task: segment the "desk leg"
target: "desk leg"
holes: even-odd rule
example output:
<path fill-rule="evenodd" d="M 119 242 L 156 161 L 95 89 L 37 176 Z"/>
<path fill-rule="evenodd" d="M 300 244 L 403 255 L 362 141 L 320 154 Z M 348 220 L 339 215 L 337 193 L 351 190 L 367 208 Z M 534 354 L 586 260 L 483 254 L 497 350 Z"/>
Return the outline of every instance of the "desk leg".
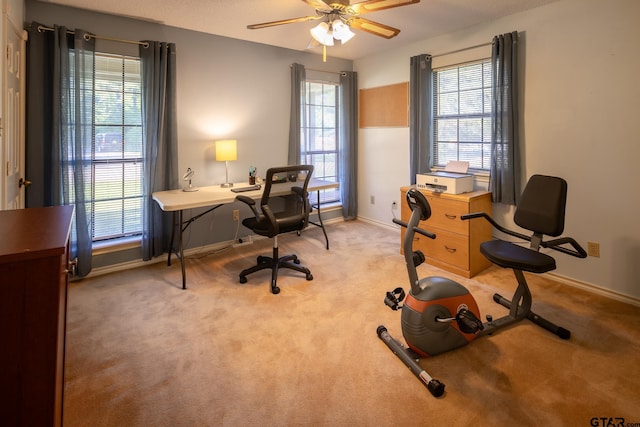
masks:
<path fill-rule="evenodd" d="M 175 253 L 180 262 L 181 266 L 182 278 L 182 289 L 186 289 L 186 276 L 184 260 L 183 245 L 183 229 L 182 225 L 183 221 L 183 210 L 173 211 L 173 225 L 169 248 L 168 255 L 167 265 L 171 267 L 171 257 L 174 252 L 175 231 L 178 230 L 178 247 Z"/>
<path fill-rule="evenodd" d="M 186 277 L 183 244 L 183 233 L 191 224 L 191 223 L 208 213 L 224 205 L 223 204 L 219 204 L 212 207 L 199 215 L 192 217 L 187 221 L 183 223 L 183 210 L 173 211 L 173 225 L 170 243 L 167 265 L 171 266 L 171 256 L 174 251 L 175 232 L 176 228 L 178 229 L 178 247 L 175 251 L 175 253 L 181 264 L 182 278 L 182 288 L 186 290 Z"/>
<path fill-rule="evenodd" d="M 186 277 L 184 257 L 183 248 L 183 236 L 182 219 L 183 221 L 182 214 L 182 210 L 179 210 L 178 213 L 179 218 L 178 222 L 179 230 L 179 238 L 178 236 L 179 244 L 179 259 L 181 264 L 182 278 L 182 289 L 186 289 Z"/>
<path fill-rule="evenodd" d="M 181 227 L 180 223 L 176 224 L 176 218 L 177 212 L 173 210 L 172 215 L 172 229 L 170 241 L 169 249 L 168 253 L 167 266 L 171 266 L 171 257 L 173 252 L 173 248 L 175 233 L 176 227 Z"/>
<path fill-rule="evenodd" d="M 321 216 L 320 201 L 320 190 L 318 190 L 317 192 L 316 190 L 317 198 L 317 202 L 314 206 L 317 210 L 319 224 L 309 221 L 310 223 L 319 227 L 322 229 L 325 238 L 326 244 L 326 249 L 329 250 L 329 242 L 327 233 L 323 224 Z"/>

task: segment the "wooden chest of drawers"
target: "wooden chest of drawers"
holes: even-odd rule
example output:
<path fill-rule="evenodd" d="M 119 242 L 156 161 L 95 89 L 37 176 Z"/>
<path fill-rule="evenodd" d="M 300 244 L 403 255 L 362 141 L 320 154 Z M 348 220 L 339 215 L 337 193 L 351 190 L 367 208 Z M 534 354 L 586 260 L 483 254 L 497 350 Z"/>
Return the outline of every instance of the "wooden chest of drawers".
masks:
<path fill-rule="evenodd" d="M 0 306 L 0 330 L 3 348 L 0 353 L 0 423 L 4 426 L 58 426 L 62 424 L 66 314 L 68 275 L 68 243 L 74 206 L 56 206 L 52 207 L 0 211 Z"/>
<path fill-rule="evenodd" d="M 492 212 L 491 192 L 479 191 L 455 195 L 451 194 L 437 193 L 426 190 L 419 190 L 427 197 L 432 213 L 429 219 L 420 223 L 421 228 L 436 234 L 436 239 L 432 239 L 416 234 L 413 249 L 420 250 L 424 253 L 427 263 L 468 278 L 489 267 L 491 263 L 479 252 L 480 243 L 492 239 L 492 226 L 485 220 L 465 221 L 460 219 L 462 214 L 476 212 L 485 212 L 491 216 Z M 408 221 L 411 213 L 406 201 L 406 193 L 411 187 L 401 187 L 401 217 L 402 221 Z M 401 252 L 405 231 L 402 227 L 400 244 Z"/>

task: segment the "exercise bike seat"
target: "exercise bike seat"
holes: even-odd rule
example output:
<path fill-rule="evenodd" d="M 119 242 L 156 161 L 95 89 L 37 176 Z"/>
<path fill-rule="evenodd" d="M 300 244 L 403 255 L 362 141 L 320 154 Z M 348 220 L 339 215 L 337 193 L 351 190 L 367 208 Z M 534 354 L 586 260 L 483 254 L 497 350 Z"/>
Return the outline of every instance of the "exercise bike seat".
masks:
<path fill-rule="evenodd" d="M 489 260 L 493 263 L 501 267 L 520 270 L 535 273 L 542 273 L 554 270 L 556 267 L 556 262 L 554 258 L 546 254 L 527 248 L 518 245 L 508 241 L 498 240 L 493 240 L 484 242 L 480 245 L 480 252 Z"/>

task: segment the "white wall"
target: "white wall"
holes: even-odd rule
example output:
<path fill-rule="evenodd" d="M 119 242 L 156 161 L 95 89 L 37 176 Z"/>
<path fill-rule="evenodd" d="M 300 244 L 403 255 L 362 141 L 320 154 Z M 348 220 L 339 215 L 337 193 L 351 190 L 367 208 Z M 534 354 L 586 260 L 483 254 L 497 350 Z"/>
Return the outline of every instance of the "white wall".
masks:
<path fill-rule="evenodd" d="M 640 152 L 638 126 L 640 90 L 640 24 L 640 0 L 563 0 L 527 12 L 514 15 L 492 22 L 355 61 L 354 70 L 358 72 L 360 89 L 409 81 L 409 57 L 423 53 L 435 55 L 489 42 L 494 35 L 516 30 L 520 32 L 523 81 L 522 115 L 525 178 L 536 173 L 563 176 L 569 184 L 565 234 L 575 238 L 586 247 L 587 241 L 600 242 L 601 258 L 579 259 L 559 254 L 557 273 L 577 281 L 640 299 L 640 227 L 634 217 L 640 210 L 640 189 L 636 171 Z M 391 202 L 399 199 L 399 187 L 408 184 L 408 128 L 384 129 L 361 129 L 359 135 L 360 163 L 359 216 L 389 224 Z M 504 206 L 494 206 L 494 212 L 503 222 L 510 221 L 512 210 Z M 370 195 L 375 195 L 375 205 L 370 204 Z"/>

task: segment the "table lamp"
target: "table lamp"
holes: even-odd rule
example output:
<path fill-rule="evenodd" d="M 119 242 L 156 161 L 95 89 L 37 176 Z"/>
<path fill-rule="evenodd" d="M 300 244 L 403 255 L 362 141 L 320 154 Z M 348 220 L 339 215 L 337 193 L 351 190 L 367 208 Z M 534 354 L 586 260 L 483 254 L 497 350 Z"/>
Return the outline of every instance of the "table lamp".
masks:
<path fill-rule="evenodd" d="M 228 167 L 229 161 L 234 161 L 237 159 L 236 140 L 220 140 L 216 142 L 216 161 L 225 161 L 226 171 L 226 179 L 225 183 L 221 184 L 221 187 L 226 188 L 232 187 L 233 183 L 229 183 L 229 178 Z"/>

